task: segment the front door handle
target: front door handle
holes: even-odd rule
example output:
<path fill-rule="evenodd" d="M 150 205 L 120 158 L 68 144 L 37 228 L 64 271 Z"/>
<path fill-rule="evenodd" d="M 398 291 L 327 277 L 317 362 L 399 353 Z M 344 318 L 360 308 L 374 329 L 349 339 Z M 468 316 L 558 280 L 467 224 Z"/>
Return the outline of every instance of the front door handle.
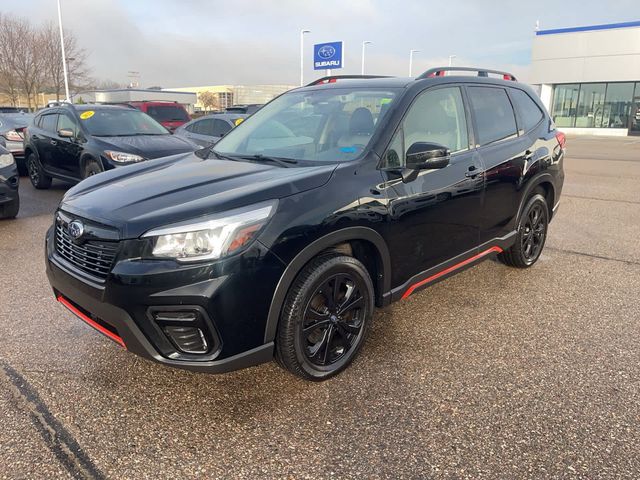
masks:
<path fill-rule="evenodd" d="M 468 168 L 468 170 L 465 174 L 466 177 L 470 178 L 474 178 L 479 175 L 483 173 L 483 171 L 478 168 L 474 165 L 473 165 Z"/>
<path fill-rule="evenodd" d="M 53 139 L 50 140 L 51 145 L 55 145 L 53 146 L 57 145 L 57 141 Z"/>

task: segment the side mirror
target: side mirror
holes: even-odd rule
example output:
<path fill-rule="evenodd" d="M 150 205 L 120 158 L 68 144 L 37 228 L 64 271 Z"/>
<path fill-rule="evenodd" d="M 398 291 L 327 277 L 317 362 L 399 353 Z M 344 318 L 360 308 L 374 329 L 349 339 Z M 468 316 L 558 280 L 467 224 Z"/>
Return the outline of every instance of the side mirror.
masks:
<path fill-rule="evenodd" d="M 57 133 L 62 138 L 72 138 L 74 137 L 74 133 L 73 130 L 64 128 L 63 129 L 59 129 Z"/>
<path fill-rule="evenodd" d="M 450 161 L 450 150 L 446 147 L 440 144 L 425 142 L 416 142 L 411 145 L 407 151 L 405 162 L 406 168 L 412 170 L 439 169 L 446 167 Z"/>

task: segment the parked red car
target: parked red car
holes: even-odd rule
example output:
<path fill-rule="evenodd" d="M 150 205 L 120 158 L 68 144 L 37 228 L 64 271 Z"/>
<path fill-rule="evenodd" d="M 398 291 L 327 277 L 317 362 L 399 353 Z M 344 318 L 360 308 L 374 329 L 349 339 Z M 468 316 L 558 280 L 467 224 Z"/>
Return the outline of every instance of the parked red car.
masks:
<path fill-rule="evenodd" d="M 171 131 L 180 126 L 190 121 L 191 118 L 183 105 L 175 102 L 163 101 L 135 101 L 133 102 L 128 102 L 128 104 L 142 111 L 150 116 L 166 128 Z"/>

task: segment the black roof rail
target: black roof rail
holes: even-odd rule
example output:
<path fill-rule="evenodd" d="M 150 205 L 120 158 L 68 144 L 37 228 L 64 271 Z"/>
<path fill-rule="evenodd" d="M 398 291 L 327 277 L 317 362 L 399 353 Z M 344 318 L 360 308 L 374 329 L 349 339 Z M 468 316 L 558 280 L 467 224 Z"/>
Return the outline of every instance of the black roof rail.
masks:
<path fill-rule="evenodd" d="M 508 72 L 496 70 L 472 67 L 436 67 L 428 70 L 417 77 L 416 80 L 434 77 L 445 76 L 446 72 L 454 71 L 467 72 L 476 72 L 478 77 L 488 77 L 490 74 L 501 75 L 504 80 L 517 81 L 516 77 L 512 74 Z"/>
<path fill-rule="evenodd" d="M 331 76 L 326 76 L 318 79 L 306 85 L 307 87 L 312 86 L 329 83 L 334 83 L 339 80 L 350 79 L 361 79 L 384 78 L 390 78 L 389 76 L 381 75 L 333 75 Z"/>

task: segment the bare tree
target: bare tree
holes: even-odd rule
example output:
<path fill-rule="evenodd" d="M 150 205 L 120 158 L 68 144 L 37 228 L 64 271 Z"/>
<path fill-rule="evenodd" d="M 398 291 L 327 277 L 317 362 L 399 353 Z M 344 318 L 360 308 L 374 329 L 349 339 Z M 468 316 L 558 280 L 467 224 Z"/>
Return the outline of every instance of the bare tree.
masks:
<path fill-rule="evenodd" d="M 203 105 L 205 111 L 218 110 L 219 106 L 218 96 L 214 92 L 206 91 L 199 94 L 198 95 L 199 102 Z"/>
<path fill-rule="evenodd" d="M 17 87 L 24 93 L 29 108 L 37 105 L 37 98 L 38 88 L 43 84 L 44 74 L 43 38 L 40 32 L 34 28 L 25 19 L 4 16 L 0 24 L 0 41 L 3 63 L 6 62 L 5 71 L 10 78 L 15 78 Z"/>
<path fill-rule="evenodd" d="M 57 26 L 50 22 L 42 26 L 44 65 L 46 72 L 46 87 L 56 94 L 56 98 L 59 102 L 61 96 L 64 95 L 64 75 L 59 30 Z M 91 82 L 86 66 L 86 54 L 85 50 L 79 47 L 76 38 L 72 32 L 64 30 L 65 53 L 68 73 L 69 85 L 69 89 L 76 92 L 87 88 Z"/>
<path fill-rule="evenodd" d="M 0 93 L 4 94 L 13 106 L 17 106 L 19 95 L 19 81 L 14 67 L 13 56 L 13 52 L 15 45 L 12 44 L 16 39 L 12 32 L 13 26 L 10 19 L 0 14 Z"/>

